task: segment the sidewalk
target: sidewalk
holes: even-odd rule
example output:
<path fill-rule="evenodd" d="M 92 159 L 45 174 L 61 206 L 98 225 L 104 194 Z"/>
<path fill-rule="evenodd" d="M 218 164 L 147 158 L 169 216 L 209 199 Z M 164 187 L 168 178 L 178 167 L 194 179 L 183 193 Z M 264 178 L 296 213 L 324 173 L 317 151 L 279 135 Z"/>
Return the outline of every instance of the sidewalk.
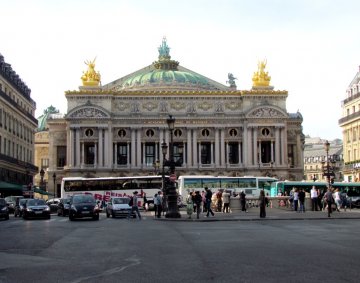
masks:
<path fill-rule="evenodd" d="M 355 209 L 338 212 L 332 212 L 331 217 L 329 218 L 326 211 L 307 211 L 303 213 L 296 212 L 288 209 L 270 208 L 266 208 L 266 218 L 260 218 L 259 216 L 260 212 L 259 208 L 253 207 L 248 210 L 248 214 L 239 210 L 235 210 L 230 213 L 215 212 L 215 216 L 205 217 L 205 213 L 200 213 L 200 219 L 196 219 L 196 214 L 192 214 L 191 219 L 188 219 L 188 215 L 184 209 L 180 209 L 181 218 L 166 218 L 163 216 L 159 219 L 154 217 L 154 212 L 143 212 L 144 216 L 146 215 L 148 218 L 152 217 L 158 221 L 182 221 L 195 222 L 232 221 L 258 221 L 281 220 L 321 220 L 344 219 L 360 219 L 360 209 Z"/>

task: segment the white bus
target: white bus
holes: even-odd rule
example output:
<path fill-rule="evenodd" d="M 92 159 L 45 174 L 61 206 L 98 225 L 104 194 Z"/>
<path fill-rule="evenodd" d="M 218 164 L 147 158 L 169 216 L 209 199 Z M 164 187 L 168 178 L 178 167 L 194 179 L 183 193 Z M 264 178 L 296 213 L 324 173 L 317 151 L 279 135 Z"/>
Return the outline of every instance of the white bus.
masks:
<path fill-rule="evenodd" d="M 143 198 L 145 194 L 149 203 L 153 202 L 153 197 L 155 193 L 162 190 L 162 176 L 133 176 L 129 177 L 101 177 L 95 178 L 73 177 L 63 177 L 61 184 L 61 198 L 65 198 L 70 197 L 75 194 L 92 194 L 96 200 L 107 202 L 112 197 L 132 196 L 134 191 L 138 191 L 138 196 L 139 206 L 143 206 Z M 166 175 L 165 179 L 169 177 Z"/>
<path fill-rule="evenodd" d="M 242 189 L 247 196 L 258 197 L 260 192 L 260 190 L 264 189 L 266 193 L 270 194 L 271 183 L 277 181 L 277 178 L 267 177 L 262 177 L 246 176 L 242 177 L 210 176 L 180 176 L 178 179 L 178 183 L 179 193 L 184 199 L 188 192 L 189 191 L 203 191 L 205 187 L 208 187 L 213 193 L 219 190 L 228 190 L 232 192 L 232 195 L 238 195 Z"/>

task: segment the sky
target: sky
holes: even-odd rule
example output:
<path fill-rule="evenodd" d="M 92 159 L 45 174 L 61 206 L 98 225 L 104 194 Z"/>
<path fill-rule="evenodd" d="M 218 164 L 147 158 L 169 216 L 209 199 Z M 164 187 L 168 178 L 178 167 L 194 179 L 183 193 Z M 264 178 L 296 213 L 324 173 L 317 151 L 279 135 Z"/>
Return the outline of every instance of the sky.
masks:
<path fill-rule="evenodd" d="M 0 0 L 0 53 L 31 90 L 31 97 L 37 103 L 36 117 L 40 116 L 46 108 L 52 105 L 62 113 L 67 113 L 67 104 L 64 93 L 68 90 L 77 90 L 82 83 L 80 77 L 87 68 L 84 62 L 96 58 L 96 70 L 100 72 L 103 85 L 149 65 L 158 58 L 158 48 L 165 35 L 172 59 L 179 61 L 180 65 L 225 85 L 228 73 L 234 74 L 238 90 L 249 90 L 252 86 L 252 75 L 257 69 L 258 60 L 266 59 L 268 72 L 275 90 L 287 90 L 289 94 L 287 100 L 287 111 L 291 113 L 300 112 L 303 117 L 303 134 L 330 140 L 343 137 L 337 121 L 342 117 L 341 102 L 345 99 L 346 89 L 359 70 L 360 60 L 360 38 L 358 29 L 360 25 L 360 0 L 172 0 Z"/>

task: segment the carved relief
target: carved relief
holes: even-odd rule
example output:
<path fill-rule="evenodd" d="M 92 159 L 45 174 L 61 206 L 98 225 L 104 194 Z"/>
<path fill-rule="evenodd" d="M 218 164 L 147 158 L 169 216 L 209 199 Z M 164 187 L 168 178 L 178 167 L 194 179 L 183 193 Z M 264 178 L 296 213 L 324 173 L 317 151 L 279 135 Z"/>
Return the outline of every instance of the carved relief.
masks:
<path fill-rule="evenodd" d="M 89 108 L 85 108 L 74 111 L 69 117 L 72 118 L 107 118 L 108 116 L 106 113 L 98 109 L 91 107 L 87 107 Z"/>
<path fill-rule="evenodd" d="M 120 102 L 116 104 L 115 109 L 115 110 L 124 111 L 129 108 L 129 103 Z"/>
<path fill-rule="evenodd" d="M 206 101 L 203 102 L 198 105 L 199 108 L 205 111 L 206 111 L 213 107 L 214 106 L 210 103 Z"/>
<path fill-rule="evenodd" d="M 179 110 L 187 108 L 186 107 L 186 103 L 182 102 L 173 102 L 171 103 L 170 104 L 171 108 L 179 111 Z"/>
<path fill-rule="evenodd" d="M 268 117 L 275 118 L 280 117 L 284 117 L 284 115 L 279 111 L 275 109 L 268 107 L 262 107 L 264 108 L 257 109 L 253 111 L 253 112 L 249 114 L 249 117 L 258 118 Z"/>
<path fill-rule="evenodd" d="M 236 110 L 240 109 L 241 107 L 241 103 L 237 102 L 227 102 L 225 105 L 226 108 L 233 111 Z"/>
<path fill-rule="evenodd" d="M 151 111 L 157 108 L 158 106 L 156 103 L 152 102 L 148 102 L 142 106 L 143 108 L 149 111 Z"/>

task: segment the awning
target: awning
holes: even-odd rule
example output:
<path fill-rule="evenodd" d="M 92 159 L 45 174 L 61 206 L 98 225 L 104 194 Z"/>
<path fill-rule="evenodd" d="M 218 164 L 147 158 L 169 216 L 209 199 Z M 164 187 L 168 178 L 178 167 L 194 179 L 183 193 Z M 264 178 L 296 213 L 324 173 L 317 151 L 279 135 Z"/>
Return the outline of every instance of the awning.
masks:
<path fill-rule="evenodd" d="M 23 185 L 15 184 L 2 181 L 0 181 L 0 190 L 18 190 L 22 191 L 23 189 Z"/>
<path fill-rule="evenodd" d="M 53 194 L 45 191 L 41 189 L 37 188 L 34 188 L 34 192 L 37 193 L 44 195 L 48 195 L 53 196 Z"/>

